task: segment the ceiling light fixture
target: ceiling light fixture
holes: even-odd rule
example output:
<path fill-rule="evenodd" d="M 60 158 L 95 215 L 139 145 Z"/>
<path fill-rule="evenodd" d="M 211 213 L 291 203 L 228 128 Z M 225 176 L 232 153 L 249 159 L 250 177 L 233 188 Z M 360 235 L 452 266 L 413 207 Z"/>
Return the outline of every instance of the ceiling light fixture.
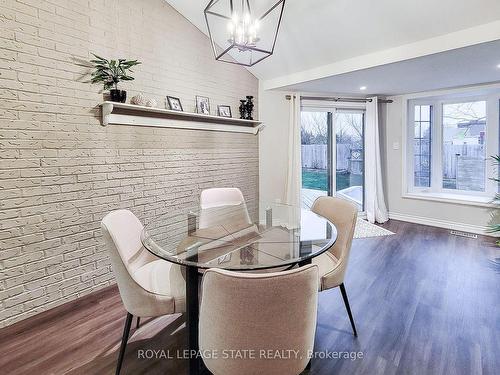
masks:
<path fill-rule="evenodd" d="M 365 86 L 361 86 L 360 89 L 362 91 L 364 91 L 368 88 Z"/>
<path fill-rule="evenodd" d="M 497 68 L 500 69 L 500 64 L 499 65 L 498 63 Z"/>
<path fill-rule="evenodd" d="M 216 60 L 246 66 L 252 66 L 273 54 L 285 4 L 285 0 L 280 0 L 268 9 L 262 8 L 261 1 L 252 1 L 252 6 L 250 0 L 211 0 L 205 8 L 204 13 L 209 35 Z"/>

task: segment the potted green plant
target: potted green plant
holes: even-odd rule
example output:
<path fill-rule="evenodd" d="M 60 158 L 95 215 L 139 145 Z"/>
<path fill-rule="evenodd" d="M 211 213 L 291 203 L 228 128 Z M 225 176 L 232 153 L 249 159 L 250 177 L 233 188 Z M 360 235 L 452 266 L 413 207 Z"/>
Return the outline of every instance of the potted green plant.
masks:
<path fill-rule="evenodd" d="M 492 201 L 496 208 L 492 213 L 488 231 L 490 233 L 495 234 L 500 232 L 500 214 L 498 210 L 498 206 L 500 206 L 500 194 L 496 193 Z M 494 165 L 499 166 L 500 164 L 500 155 L 495 155 L 490 157 L 493 159 Z M 492 177 L 491 180 L 495 181 L 497 184 L 500 183 L 500 177 Z M 500 247 L 500 239 L 496 242 Z"/>
<path fill-rule="evenodd" d="M 142 63 L 135 60 L 128 60 L 124 59 L 112 60 L 108 60 L 99 56 L 92 54 L 96 58 L 89 61 L 94 65 L 94 70 L 91 75 L 91 83 L 103 83 L 104 87 L 104 90 L 110 90 L 111 101 L 124 103 L 126 100 L 126 90 L 118 90 L 118 83 L 122 81 L 131 81 L 135 79 L 128 74 L 132 72 L 131 68 Z"/>

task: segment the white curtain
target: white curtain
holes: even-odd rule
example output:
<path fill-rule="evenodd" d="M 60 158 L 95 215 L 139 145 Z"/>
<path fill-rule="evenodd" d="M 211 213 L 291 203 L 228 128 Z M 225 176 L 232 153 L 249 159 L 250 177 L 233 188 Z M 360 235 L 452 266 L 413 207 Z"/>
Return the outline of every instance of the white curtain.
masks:
<path fill-rule="evenodd" d="M 381 160 L 380 151 L 379 123 L 378 108 L 378 97 L 372 97 L 370 102 L 366 103 L 365 141 L 365 208 L 368 221 L 372 223 L 376 222 L 383 223 L 388 220 L 388 214 L 385 202 L 383 189 Z"/>
<path fill-rule="evenodd" d="M 284 196 L 284 202 L 289 205 L 300 208 L 300 204 L 301 184 L 302 184 L 301 177 L 301 125 L 300 117 L 301 119 L 300 95 L 292 95 L 289 104 L 288 156 L 287 177 Z"/>

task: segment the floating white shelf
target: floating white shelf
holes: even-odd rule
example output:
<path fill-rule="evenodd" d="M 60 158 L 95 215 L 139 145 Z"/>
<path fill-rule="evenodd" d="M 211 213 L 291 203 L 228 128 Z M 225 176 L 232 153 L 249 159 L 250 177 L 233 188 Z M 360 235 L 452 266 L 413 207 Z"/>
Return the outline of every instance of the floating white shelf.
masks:
<path fill-rule="evenodd" d="M 236 132 L 243 133 L 257 134 L 263 127 L 260 121 L 231 118 L 187 112 L 148 107 L 129 104 L 106 101 L 101 104 L 102 110 L 102 125 L 106 126 L 110 124 L 174 128 L 214 131 Z"/>

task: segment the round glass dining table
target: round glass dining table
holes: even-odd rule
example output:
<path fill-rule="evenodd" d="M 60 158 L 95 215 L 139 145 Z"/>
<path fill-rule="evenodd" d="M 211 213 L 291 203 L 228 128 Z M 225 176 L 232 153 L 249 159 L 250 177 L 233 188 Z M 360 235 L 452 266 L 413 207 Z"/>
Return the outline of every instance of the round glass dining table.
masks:
<path fill-rule="evenodd" d="M 224 204 L 194 209 L 179 210 L 156 217 L 145 226 L 141 235 L 141 240 L 145 248 L 157 257 L 186 267 L 185 277 L 186 281 L 186 322 L 188 333 L 188 347 L 191 353 L 198 353 L 199 277 L 201 269 L 218 268 L 236 271 L 254 271 L 270 269 L 282 270 L 311 263 L 311 259 L 327 251 L 337 240 L 337 231 L 334 225 L 326 219 L 308 210 L 286 205 L 274 205 L 257 216 L 262 220 L 250 217 L 245 203 Z M 189 374 L 197 374 L 199 370 L 198 355 L 190 355 Z"/>

